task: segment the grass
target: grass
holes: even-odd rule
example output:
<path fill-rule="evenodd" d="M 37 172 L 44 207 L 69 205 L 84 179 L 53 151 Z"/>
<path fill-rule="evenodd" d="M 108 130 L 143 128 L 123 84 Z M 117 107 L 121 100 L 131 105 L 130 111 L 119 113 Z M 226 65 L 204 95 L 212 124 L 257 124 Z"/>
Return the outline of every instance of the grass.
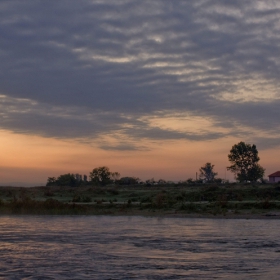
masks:
<path fill-rule="evenodd" d="M 153 186 L 137 185 L 133 186 L 81 187 L 35 187 L 31 188 L 15 187 L 0 187 L 0 213 L 15 214 L 84 214 L 86 215 L 136 213 L 146 212 L 153 213 L 174 213 L 189 214 L 193 213 L 205 215 L 222 215 L 226 216 L 230 213 L 245 213 L 258 214 L 273 210 L 280 211 L 280 188 L 278 184 L 270 185 L 230 184 L 224 185 L 210 184 L 208 185 L 202 184 L 200 185 L 161 185 Z"/>

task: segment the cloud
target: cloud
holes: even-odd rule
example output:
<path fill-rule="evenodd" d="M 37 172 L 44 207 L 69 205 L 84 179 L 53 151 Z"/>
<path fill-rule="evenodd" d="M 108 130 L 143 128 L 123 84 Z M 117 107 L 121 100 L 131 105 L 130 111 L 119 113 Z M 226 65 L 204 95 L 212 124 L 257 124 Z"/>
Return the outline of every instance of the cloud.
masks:
<path fill-rule="evenodd" d="M 101 137 L 107 134 L 112 135 L 121 142 L 123 137 L 131 140 L 148 139 L 166 140 L 175 139 L 202 140 L 218 138 L 222 134 L 209 132 L 204 132 L 192 133 L 187 130 L 179 131 L 173 128 L 174 123 L 178 119 L 174 118 L 169 126 L 163 126 L 159 124 L 150 123 L 149 119 L 156 118 L 157 114 L 150 116 L 137 116 L 123 113 L 119 114 L 107 112 L 101 110 L 93 112 L 85 108 L 80 107 L 52 106 L 27 99 L 13 98 L 3 95 L 0 98 L 0 106 L 1 114 L 0 127 L 11 130 L 18 133 L 31 134 L 33 133 L 48 137 L 67 138 L 83 138 L 92 139 L 97 137 Z M 99 146 L 107 149 L 128 150 L 136 149 L 136 146 L 130 143 L 120 143 L 116 145 L 101 145 Z M 158 118 L 164 118 L 168 119 L 169 114 L 165 113 L 158 113 Z M 140 145 L 137 149 L 143 149 Z"/>
<path fill-rule="evenodd" d="M 23 133 L 32 133 L 52 137 L 89 138 L 120 134 L 131 140 L 119 143 L 100 145 L 105 149 L 135 149 L 136 145 L 130 142 L 137 138 L 154 140 L 181 139 L 200 141 L 223 138 L 232 135 L 242 135 L 246 129 L 255 138 L 259 132 L 259 143 L 276 143 L 279 115 L 279 84 L 280 4 L 274 1 L 235 1 L 207 0 L 185 1 L 89 1 L 35 1 L 5 1 L 0 2 L 0 58 L 1 128 Z M 177 118 L 170 127 L 154 126 L 144 118 L 155 116 L 165 118 L 171 114 L 186 114 L 212 121 L 211 129 L 197 131 L 176 129 Z"/>
<path fill-rule="evenodd" d="M 122 144 L 115 145 L 111 145 L 105 144 L 107 145 L 101 145 L 98 147 L 104 150 L 113 151 L 134 151 L 145 150 L 149 150 L 145 147 L 144 147 L 133 145 L 129 143 L 120 143 Z"/>

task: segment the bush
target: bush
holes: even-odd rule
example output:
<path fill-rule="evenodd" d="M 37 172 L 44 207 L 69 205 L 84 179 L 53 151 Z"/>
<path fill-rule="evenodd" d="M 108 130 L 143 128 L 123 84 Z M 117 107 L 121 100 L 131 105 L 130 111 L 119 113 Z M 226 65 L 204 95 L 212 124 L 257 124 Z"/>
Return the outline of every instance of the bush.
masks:
<path fill-rule="evenodd" d="M 179 210 L 183 210 L 191 212 L 194 212 L 198 210 L 197 205 L 191 202 L 189 203 L 181 204 L 181 207 L 180 205 Z"/>
<path fill-rule="evenodd" d="M 50 197 L 54 196 L 54 193 L 52 191 L 48 190 L 47 189 L 44 193 L 44 195 Z"/>
<path fill-rule="evenodd" d="M 146 196 L 140 199 L 142 200 L 139 202 L 144 203 L 151 203 L 152 201 L 151 197 Z"/>
<path fill-rule="evenodd" d="M 92 200 L 90 196 L 85 196 L 82 198 L 82 202 L 88 203 L 93 201 Z"/>
<path fill-rule="evenodd" d="M 113 195 L 119 195 L 119 190 L 115 189 L 117 188 L 113 188 L 111 189 L 107 189 L 107 192 Z"/>
<path fill-rule="evenodd" d="M 165 199 L 165 194 L 161 193 L 158 193 L 155 198 L 155 205 L 158 207 L 162 207 L 164 203 Z"/>
<path fill-rule="evenodd" d="M 81 196 L 77 195 L 75 195 L 72 200 L 72 202 L 81 202 Z"/>

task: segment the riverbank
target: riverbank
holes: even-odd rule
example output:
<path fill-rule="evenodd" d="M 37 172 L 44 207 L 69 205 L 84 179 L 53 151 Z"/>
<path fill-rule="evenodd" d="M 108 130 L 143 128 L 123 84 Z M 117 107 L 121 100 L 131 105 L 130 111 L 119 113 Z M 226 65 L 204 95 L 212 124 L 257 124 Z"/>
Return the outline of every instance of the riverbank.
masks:
<path fill-rule="evenodd" d="M 205 218 L 246 219 L 280 219 L 280 189 L 279 185 L 253 185 L 249 184 L 245 185 L 232 184 L 224 185 L 211 184 L 207 185 L 168 185 L 148 186 L 138 185 L 130 186 L 82 187 L 78 188 L 53 186 L 55 187 L 35 187 L 31 188 L 9 187 L 0 187 L 0 214 L 57 215 L 118 215 L 170 217 Z"/>

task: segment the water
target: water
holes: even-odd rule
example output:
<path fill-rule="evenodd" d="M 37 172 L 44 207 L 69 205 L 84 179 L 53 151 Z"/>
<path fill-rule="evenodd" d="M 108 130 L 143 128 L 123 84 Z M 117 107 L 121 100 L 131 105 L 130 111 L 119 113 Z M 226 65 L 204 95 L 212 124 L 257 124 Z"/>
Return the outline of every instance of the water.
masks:
<path fill-rule="evenodd" d="M 0 279 L 271 279 L 279 279 L 280 267 L 280 242 L 279 238 L 280 226 L 280 220 L 233 220 L 211 219 L 160 218 L 93 216 L 1 216 L 0 221 Z"/>

